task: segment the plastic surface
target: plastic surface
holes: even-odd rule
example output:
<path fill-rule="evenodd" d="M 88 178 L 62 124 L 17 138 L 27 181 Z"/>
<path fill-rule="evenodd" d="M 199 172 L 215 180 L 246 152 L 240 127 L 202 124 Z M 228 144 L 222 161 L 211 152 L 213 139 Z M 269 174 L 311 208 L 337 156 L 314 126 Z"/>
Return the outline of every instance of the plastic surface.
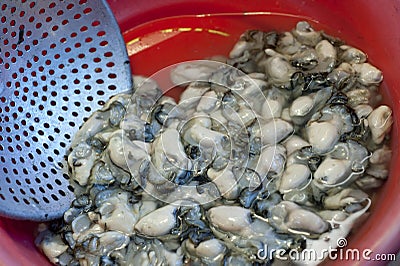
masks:
<path fill-rule="evenodd" d="M 328 33 L 342 38 L 349 44 L 362 48 L 368 55 L 372 63 L 384 71 L 384 83 L 382 90 L 385 102 L 393 107 L 395 122 L 392 132 L 392 141 L 393 157 L 390 177 L 380 192 L 376 195 L 369 219 L 357 228 L 357 232 L 348 238 L 348 248 L 371 249 L 373 254 L 384 253 L 397 253 L 400 247 L 400 168 L 398 145 L 400 114 L 400 85 L 398 71 L 400 63 L 400 1 L 375 1 L 371 0 L 343 1 L 328 0 L 324 1 L 297 1 L 293 0 L 273 1 L 184 1 L 180 0 L 134 1 L 110 0 L 109 2 L 123 31 L 125 39 L 128 44 L 128 51 L 131 55 L 132 69 L 135 74 L 151 74 L 164 66 L 181 60 L 202 58 L 217 54 L 226 54 L 241 32 L 246 28 L 275 29 L 288 29 L 294 27 L 297 18 L 292 16 L 272 15 L 267 14 L 242 16 L 232 15 L 171 18 L 158 20 L 163 17 L 187 14 L 198 14 L 236 12 L 275 12 L 311 18 L 316 28 L 323 29 Z M 31 228 L 26 228 L 26 224 L 3 219 L 0 223 L 0 261 L 8 265 L 42 265 L 44 261 L 37 253 L 33 252 Z M 384 261 L 341 261 L 327 261 L 342 265 L 386 265 Z"/>

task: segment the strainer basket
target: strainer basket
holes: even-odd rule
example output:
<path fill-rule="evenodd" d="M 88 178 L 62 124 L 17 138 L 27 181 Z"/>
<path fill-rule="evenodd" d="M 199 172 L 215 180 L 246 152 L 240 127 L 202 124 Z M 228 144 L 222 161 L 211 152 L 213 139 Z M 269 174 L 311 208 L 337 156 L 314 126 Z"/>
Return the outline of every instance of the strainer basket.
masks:
<path fill-rule="evenodd" d="M 38 0 L 25 0 L 13 1 L 9 0 L 0 2 L 0 214 L 7 217 L 42 221 L 60 217 L 69 206 L 73 196 L 73 189 L 70 182 L 65 158 L 72 138 L 79 127 L 93 111 L 100 108 L 112 95 L 130 88 L 132 84 L 129 61 L 124 42 L 117 23 L 105 0 L 56 1 Z"/>

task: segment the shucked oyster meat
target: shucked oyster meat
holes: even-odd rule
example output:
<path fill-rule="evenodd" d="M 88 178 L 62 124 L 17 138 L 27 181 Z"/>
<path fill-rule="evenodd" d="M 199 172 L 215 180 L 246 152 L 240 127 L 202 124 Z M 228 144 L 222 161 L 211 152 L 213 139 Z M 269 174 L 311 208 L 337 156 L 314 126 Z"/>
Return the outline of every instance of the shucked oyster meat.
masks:
<path fill-rule="evenodd" d="M 36 243 L 52 263 L 60 265 L 255 265 L 275 263 L 279 258 L 259 255 L 266 249 L 301 250 L 305 248 L 321 249 L 328 246 L 335 247 L 338 238 L 347 236 L 356 220 L 367 213 L 371 195 L 387 178 L 391 153 L 388 136 L 393 121 L 391 108 L 379 104 L 378 86 L 382 80 L 382 72 L 369 63 L 365 53 L 313 28 L 303 20 L 291 32 L 249 30 L 242 35 L 224 62 L 208 60 L 185 62 L 172 69 L 170 78 L 175 84 L 186 88 L 178 102 L 164 95 L 155 80 L 134 76 L 134 90 L 113 97 L 89 118 L 75 137 L 68 157 L 76 198 L 61 220 L 41 227 Z M 297 264 L 315 264 L 321 261 L 306 262 L 296 260 Z"/>

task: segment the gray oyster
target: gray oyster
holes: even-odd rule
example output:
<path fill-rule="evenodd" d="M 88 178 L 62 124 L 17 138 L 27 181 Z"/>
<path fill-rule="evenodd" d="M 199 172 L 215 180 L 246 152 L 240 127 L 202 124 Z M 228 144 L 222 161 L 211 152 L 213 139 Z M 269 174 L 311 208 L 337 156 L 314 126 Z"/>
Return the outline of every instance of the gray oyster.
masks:
<path fill-rule="evenodd" d="M 307 210 L 292 202 L 287 201 L 283 201 L 271 209 L 271 212 L 269 216 L 269 220 L 272 226 L 274 226 L 279 232 L 283 232 L 295 234 L 302 234 L 311 237 L 315 237 L 315 235 L 319 235 L 329 230 L 329 224 L 322 219 L 317 213 Z"/>
<path fill-rule="evenodd" d="M 387 106 L 383 105 L 374 109 L 369 115 L 367 119 L 368 119 L 368 124 L 371 131 L 372 137 L 373 142 L 377 144 L 383 143 L 382 142 L 384 138 L 389 132 L 393 123 L 392 112 L 390 108 Z"/>
<path fill-rule="evenodd" d="M 311 118 L 306 127 L 308 141 L 312 146 L 314 151 L 320 154 L 325 154 L 331 151 L 334 147 L 342 134 L 347 133 L 353 130 L 353 122 L 352 113 L 345 107 L 341 105 L 325 106 L 319 113 L 317 117 Z"/>
<path fill-rule="evenodd" d="M 350 183 L 362 174 L 364 173 L 368 163 L 369 156 L 368 151 L 365 147 L 354 141 L 349 140 L 345 143 L 338 143 L 330 154 L 324 159 L 315 172 L 314 177 L 314 181 L 316 185 L 324 189 L 340 186 L 347 183 Z"/>
<path fill-rule="evenodd" d="M 214 234 L 219 240 L 223 240 L 225 245 L 232 250 L 237 252 L 240 251 L 249 261 L 257 261 L 258 259 L 256 255 L 258 251 L 266 246 L 270 248 L 285 248 L 291 240 L 284 240 L 282 236 L 278 236 L 273 229 L 265 219 L 254 215 L 252 218 L 250 210 L 237 206 L 216 206 L 207 211 L 207 218 L 210 223 L 211 228 Z"/>
<path fill-rule="evenodd" d="M 172 203 L 156 209 L 142 217 L 135 225 L 136 232 L 143 236 L 150 237 L 156 237 L 163 236 L 167 235 L 171 233 L 172 229 L 178 226 L 178 211 L 180 204 L 193 204 L 189 202 L 185 203 L 177 202 Z"/>
<path fill-rule="evenodd" d="M 217 266 L 223 264 L 224 259 L 227 252 L 227 248 L 222 241 L 215 238 L 208 240 L 204 241 L 197 245 L 196 245 L 190 240 L 185 240 L 182 244 L 183 249 L 187 253 L 190 260 L 191 265 L 208 265 Z"/>
<path fill-rule="evenodd" d="M 314 30 L 308 22 L 304 21 L 301 21 L 297 23 L 296 27 L 292 32 L 292 33 L 296 38 L 297 40 L 303 44 L 311 46 L 315 46 L 318 44 L 322 37 L 320 32 L 314 31 Z"/>

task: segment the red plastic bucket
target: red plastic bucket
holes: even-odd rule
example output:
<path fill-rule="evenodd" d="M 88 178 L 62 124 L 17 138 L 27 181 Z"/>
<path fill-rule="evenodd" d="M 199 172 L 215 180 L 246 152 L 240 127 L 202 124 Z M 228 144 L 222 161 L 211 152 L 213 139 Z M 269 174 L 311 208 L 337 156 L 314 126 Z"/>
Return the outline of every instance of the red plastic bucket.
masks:
<path fill-rule="evenodd" d="M 398 148 L 399 142 L 400 106 L 400 78 L 398 71 L 400 64 L 400 1 L 392 0 L 377 1 L 373 0 L 356 0 L 352 1 L 320 0 L 301 1 L 293 0 L 270 1 L 256 0 L 215 1 L 209 0 L 186 1 L 182 0 L 134 0 L 109 0 L 110 5 L 116 16 L 127 43 L 134 74 L 150 75 L 166 66 L 183 60 L 198 59 L 218 54 L 226 55 L 242 31 L 251 28 L 270 30 L 274 29 L 281 30 L 293 28 L 299 19 L 309 19 L 316 29 L 323 29 L 329 34 L 340 37 L 349 44 L 360 48 L 367 53 L 370 61 L 384 72 L 384 81 L 382 91 L 385 102 L 393 108 L 395 122 L 392 132 L 392 144 L 393 154 L 390 177 L 374 199 L 369 219 L 356 230 L 349 238 L 348 248 L 369 249 L 375 254 L 397 253 L 400 247 L 400 160 Z M 44 265 L 49 264 L 33 244 L 33 233 L 37 224 L 0 218 L 0 265 Z M 375 260 L 345 261 L 328 261 L 344 265 L 383 265 L 388 262 Z M 170 29 L 175 35 L 160 35 L 160 30 Z M 226 13 L 242 13 L 248 11 L 248 16 L 240 16 Z M 217 14 L 212 16 L 183 16 L 199 14 Z M 143 42 L 137 42 L 139 36 Z"/>

